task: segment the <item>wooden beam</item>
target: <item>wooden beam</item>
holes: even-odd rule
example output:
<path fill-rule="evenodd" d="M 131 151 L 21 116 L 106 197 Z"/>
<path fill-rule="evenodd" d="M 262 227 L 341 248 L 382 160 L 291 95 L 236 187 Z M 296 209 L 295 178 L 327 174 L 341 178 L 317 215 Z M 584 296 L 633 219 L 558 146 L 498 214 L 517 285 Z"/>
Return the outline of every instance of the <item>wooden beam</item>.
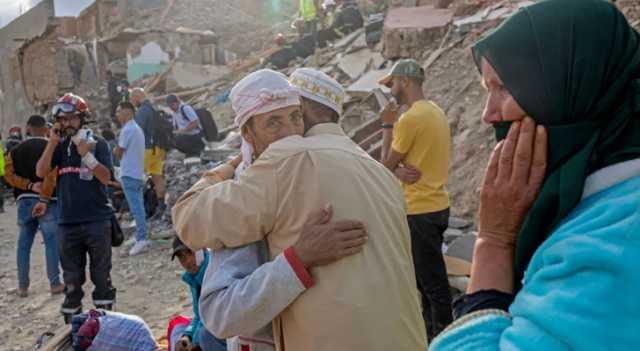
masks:
<path fill-rule="evenodd" d="M 144 89 L 147 94 L 153 91 L 159 84 L 163 79 L 165 79 L 168 74 L 174 66 L 176 62 L 176 61 L 175 57 L 164 70 L 152 81 L 147 85 Z"/>

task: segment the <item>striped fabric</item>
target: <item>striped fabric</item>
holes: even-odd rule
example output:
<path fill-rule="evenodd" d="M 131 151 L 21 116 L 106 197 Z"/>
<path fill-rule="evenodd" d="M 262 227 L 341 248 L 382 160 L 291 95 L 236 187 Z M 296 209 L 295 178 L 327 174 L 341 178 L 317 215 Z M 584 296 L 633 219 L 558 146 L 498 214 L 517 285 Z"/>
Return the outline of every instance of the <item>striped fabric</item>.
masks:
<path fill-rule="evenodd" d="M 158 347 L 150 329 L 144 321 L 140 317 L 113 312 L 108 312 L 107 315 L 100 317 L 100 329 L 91 346 L 87 351 L 156 351 Z"/>

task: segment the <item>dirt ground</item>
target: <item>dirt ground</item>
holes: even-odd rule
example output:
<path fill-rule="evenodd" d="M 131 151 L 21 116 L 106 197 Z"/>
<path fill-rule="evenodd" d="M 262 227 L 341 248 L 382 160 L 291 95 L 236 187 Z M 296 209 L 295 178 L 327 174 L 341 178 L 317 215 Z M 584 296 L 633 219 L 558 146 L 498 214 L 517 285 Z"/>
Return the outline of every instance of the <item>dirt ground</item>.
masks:
<path fill-rule="evenodd" d="M 32 248 L 30 276 L 31 285 L 27 299 L 16 296 L 17 284 L 16 251 L 18 232 L 16 221 L 16 207 L 11 200 L 5 205 L 6 213 L 0 215 L 0 284 L 2 288 L 0 295 L 0 314 L 5 322 L 0 324 L 0 349 L 10 351 L 29 350 L 39 336 L 44 332 L 58 328 L 63 322 L 59 309 L 64 295 L 51 296 L 48 290 L 49 286 L 46 276 L 44 260 L 44 247 L 39 233 Z M 112 278 L 117 291 L 116 310 L 123 313 L 134 314 L 141 317 L 148 323 L 157 338 L 164 334 L 170 317 L 177 314 L 192 315 L 190 293 L 187 287 L 180 279 L 181 269 L 178 262 L 170 260 L 170 242 L 165 240 L 155 241 L 151 250 L 137 257 L 126 257 L 126 248 L 115 248 L 113 252 Z M 87 270 L 84 304 L 85 309 L 92 307 L 90 295 L 93 288 Z"/>

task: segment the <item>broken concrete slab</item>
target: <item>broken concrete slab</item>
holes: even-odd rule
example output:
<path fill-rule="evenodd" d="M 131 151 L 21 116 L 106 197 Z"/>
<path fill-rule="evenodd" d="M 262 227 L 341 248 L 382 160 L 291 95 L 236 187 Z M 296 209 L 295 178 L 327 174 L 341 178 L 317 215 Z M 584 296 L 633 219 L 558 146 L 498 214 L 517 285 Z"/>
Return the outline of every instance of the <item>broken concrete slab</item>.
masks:
<path fill-rule="evenodd" d="M 453 228 L 448 228 L 443 234 L 443 238 L 445 243 L 450 243 L 457 239 L 457 238 L 461 237 L 465 234 L 462 230 Z"/>
<path fill-rule="evenodd" d="M 335 42 L 333 45 L 336 49 L 343 49 L 347 47 L 356 41 L 360 36 L 364 36 L 364 29 L 361 28 L 347 35 L 341 39 Z"/>
<path fill-rule="evenodd" d="M 443 36 L 446 32 L 448 26 L 453 20 L 453 10 L 447 9 L 437 9 L 432 6 L 419 6 L 421 7 L 401 8 L 391 9 L 388 13 L 384 23 L 384 49 L 383 53 L 386 58 L 419 58 L 425 47 Z"/>
<path fill-rule="evenodd" d="M 454 257 L 470 262 L 472 261 L 473 251 L 475 243 L 477 237 L 471 234 L 467 234 L 455 240 L 449 244 L 446 254 L 450 256 Z"/>
<path fill-rule="evenodd" d="M 484 9 L 473 15 L 456 20 L 452 23 L 462 32 L 467 32 L 473 29 L 475 26 L 494 21 L 498 22 L 508 17 L 522 8 L 534 4 L 533 1 L 526 0 L 513 3 L 510 1 L 508 5 L 502 2 Z"/>
<path fill-rule="evenodd" d="M 471 222 L 462 218 L 454 217 L 453 216 L 449 218 L 448 227 L 450 228 L 459 229 L 463 229 L 469 227 L 471 224 Z"/>
<path fill-rule="evenodd" d="M 212 82 L 230 73 L 230 69 L 226 66 L 210 65 L 203 65 L 181 62 L 176 62 L 172 69 L 170 71 L 167 76 L 167 91 L 173 91 L 199 87 L 207 83 Z"/>
<path fill-rule="evenodd" d="M 376 67 L 384 63 L 384 59 L 380 54 L 367 49 L 363 49 L 338 58 L 338 68 L 350 78 L 350 79 L 355 80 L 359 78 L 366 71 L 368 67 Z"/>
<path fill-rule="evenodd" d="M 389 73 L 389 69 L 384 69 L 382 70 L 372 70 L 366 73 L 355 82 L 347 88 L 347 92 L 350 96 L 363 98 L 367 96 L 372 93 L 374 89 L 379 88 L 385 93 L 389 93 L 391 91 L 386 87 L 382 86 L 377 82 Z"/>

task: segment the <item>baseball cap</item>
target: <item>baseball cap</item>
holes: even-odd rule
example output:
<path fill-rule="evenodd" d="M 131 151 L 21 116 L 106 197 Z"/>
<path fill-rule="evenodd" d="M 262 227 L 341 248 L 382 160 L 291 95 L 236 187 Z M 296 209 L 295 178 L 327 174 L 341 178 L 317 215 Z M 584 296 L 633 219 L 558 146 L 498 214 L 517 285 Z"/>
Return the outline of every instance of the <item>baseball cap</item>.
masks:
<path fill-rule="evenodd" d="M 173 94 L 166 96 L 166 104 L 169 105 L 173 103 L 175 103 L 179 101 L 177 96 Z"/>
<path fill-rule="evenodd" d="M 380 80 L 378 83 L 382 85 L 387 86 L 391 81 L 393 77 L 411 77 L 423 80 L 425 79 L 425 74 L 424 70 L 418 63 L 418 62 L 412 59 L 403 59 L 395 63 L 390 72 L 390 73 Z"/>
<path fill-rule="evenodd" d="M 191 249 L 184 244 L 180 239 L 180 238 L 176 236 L 173 241 L 172 246 L 172 254 L 171 258 L 172 262 L 175 258 L 175 257 L 179 252 L 184 250 L 191 251 Z"/>

